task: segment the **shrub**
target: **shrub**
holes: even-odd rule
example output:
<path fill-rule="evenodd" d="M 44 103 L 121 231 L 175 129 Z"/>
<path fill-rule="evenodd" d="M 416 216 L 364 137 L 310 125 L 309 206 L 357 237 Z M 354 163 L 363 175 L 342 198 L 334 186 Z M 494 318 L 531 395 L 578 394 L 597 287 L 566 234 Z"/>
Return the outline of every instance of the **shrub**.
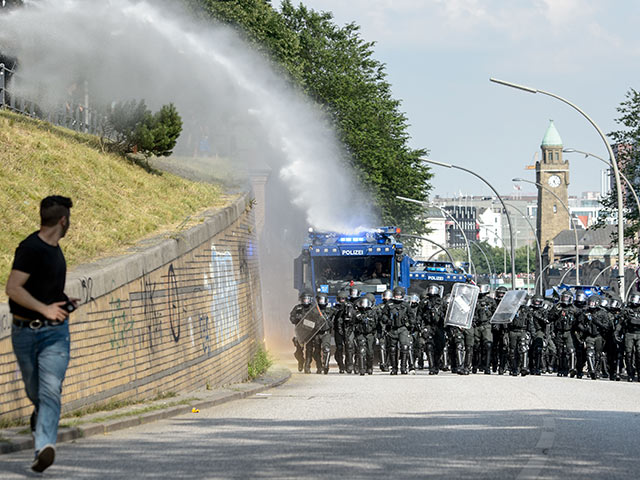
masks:
<path fill-rule="evenodd" d="M 248 376 L 249 380 L 253 380 L 262 374 L 266 372 L 273 362 L 271 357 L 269 353 L 261 346 L 260 346 L 248 364 Z"/>

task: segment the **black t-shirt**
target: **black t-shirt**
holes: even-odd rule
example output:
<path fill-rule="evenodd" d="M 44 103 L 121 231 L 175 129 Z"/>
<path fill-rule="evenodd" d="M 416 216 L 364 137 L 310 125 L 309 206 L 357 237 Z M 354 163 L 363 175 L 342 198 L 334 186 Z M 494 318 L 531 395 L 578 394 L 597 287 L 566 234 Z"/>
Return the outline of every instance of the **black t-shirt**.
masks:
<path fill-rule="evenodd" d="M 35 231 L 19 244 L 16 250 L 12 269 L 31 274 L 24 287 L 33 297 L 47 305 L 54 302 L 69 300 L 64 292 L 66 277 L 66 262 L 60 246 L 51 246 L 41 239 Z M 22 306 L 10 299 L 9 303 L 11 313 L 25 318 L 34 319 L 42 317 L 38 313 Z"/>

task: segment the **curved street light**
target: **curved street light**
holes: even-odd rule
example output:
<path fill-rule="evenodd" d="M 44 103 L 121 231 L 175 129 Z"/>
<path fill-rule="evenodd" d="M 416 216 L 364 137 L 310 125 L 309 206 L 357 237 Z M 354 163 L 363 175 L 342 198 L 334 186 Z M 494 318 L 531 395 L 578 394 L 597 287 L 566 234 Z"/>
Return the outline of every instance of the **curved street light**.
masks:
<path fill-rule="evenodd" d="M 600 271 L 596 276 L 591 283 L 591 284 L 596 285 L 596 282 L 599 277 L 606 271 L 612 268 L 612 265 L 609 265 Z"/>
<path fill-rule="evenodd" d="M 530 93 L 540 93 L 556 99 L 568 105 L 580 113 L 595 128 L 605 145 L 609 155 L 609 162 L 614 172 L 616 182 L 617 196 L 618 224 L 618 280 L 620 292 L 625 292 L 625 287 L 624 238 L 624 208 L 619 169 L 612 148 L 601 129 L 598 126 L 585 112 L 576 105 L 564 98 L 550 92 L 537 89 L 493 78 L 489 78 L 491 82 L 517 89 Z"/>
<path fill-rule="evenodd" d="M 592 157 L 599 160 L 607 165 L 611 166 L 609 162 L 603 158 L 595 154 L 571 148 L 567 148 L 562 150 L 563 152 L 568 153 L 577 153 L 582 154 L 586 157 Z M 621 177 L 625 182 L 627 186 L 632 193 L 636 202 L 637 207 L 640 214 L 640 200 L 632 184 L 623 172 L 619 172 Z"/>
<path fill-rule="evenodd" d="M 542 253 L 536 230 L 528 218 L 519 208 L 512 204 L 506 202 L 506 205 L 512 208 L 518 212 L 526 221 L 531 229 L 533 233 L 536 244 L 538 255 L 539 269 L 542 270 Z M 540 282 L 540 293 L 542 296 L 542 282 Z M 534 290 L 535 292 L 535 287 Z"/>
<path fill-rule="evenodd" d="M 427 202 L 422 201 L 401 196 L 396 196 L 397 199 L 412 203 L 419 204 L 424 208 L 429 207 L 433 207 L 439 209 L 442 213 L 453 221 L 456 226 L 460 231 L 464 239 L 466 245 L 469 268 L 471 271 L 472 265 L 470 244 L 468 238 L 465 233 L 458 221 L 448 212 L 443 208 L 437 205 L 431 204 Z"/>
<path fill-rule="evenodd" d="M 480 175 L 473 171 L 460 166 L 437 161 L 421 157 L 420 160 L 424 162 L 448 168 L 452 168 L 464 171 L 476 177 L 486 184 L 494 193 L 501 203 L 506 215 L 508 223 L 510 235 L 511 265 L 511 270 L 512 290 L 516 290 L 515 283 L 515 276 L 516 278 L 515 268 L 514 235 L 510 216 L 502 198 L 494 187 L 485 179 Z"/>
<path fill-rule="evenodd" d="M 490 262 L 484 250 L 479 244 L 479 242 L 472 241 L 470 245 L 474 246 L 479 249 L 484 258 L 488 268 L 490 277 L 493 277 L 494 274 L 493 274 Z"/>
<path fill-rule="evenodd" d="M 580 266 L 579 257 L 579 244 L 578 239 L 577 230 L 573 224 L 572 219 L 571 213 L 568 207 L 560 198 L 557 194 L 547 187 L 540 183 L 520 178 L 515 178 L 511 180 L 514 182 L 523 182 L 533 184 L 553 195 L 564 208 L 567 212 L 569 217 L 570 227 L 574 232 L 575 239 L 576 253 L 575 257 L 576 259 L 576 284 L 580 286 L 579 271 L 579 264 Z"/>
<path fill-rule="evenodd" d="M 449 258 L 451 262 L 451 263 L 455 265 L 455 261 L 452 256 L 450 252 L 444 247 L 438 243 L 428 238 L 416 235 L 411 234 L 399 233 L 401 234 L 397 234 L 397 236 L 402 236 L 426 241 L 433 244 L 434 245 L 439 248 L 446 253 Z"/>

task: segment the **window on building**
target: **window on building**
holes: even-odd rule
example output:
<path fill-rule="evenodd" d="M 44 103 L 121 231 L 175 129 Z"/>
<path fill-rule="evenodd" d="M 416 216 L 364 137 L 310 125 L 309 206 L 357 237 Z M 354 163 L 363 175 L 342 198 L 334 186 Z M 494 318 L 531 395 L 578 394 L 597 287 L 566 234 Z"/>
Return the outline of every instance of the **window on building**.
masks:
<path fill-rule="evenodd" d="M 557 163 L 559 160 L 559 153 L 557 150 L 555 153 L 555 159 Z"/>

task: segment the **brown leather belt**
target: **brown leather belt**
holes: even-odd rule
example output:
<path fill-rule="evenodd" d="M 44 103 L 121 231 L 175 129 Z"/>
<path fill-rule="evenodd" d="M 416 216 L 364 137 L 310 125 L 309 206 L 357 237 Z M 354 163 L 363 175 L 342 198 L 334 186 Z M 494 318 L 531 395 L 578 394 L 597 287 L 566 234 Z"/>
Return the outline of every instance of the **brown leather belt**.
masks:
<path fill-rule="evenodd" d="M 14 315 L 13 314 L 13 324 L 21 328 L 29 327 L 33 330 L 37 330 L 42 327 L 46 325 L 51 326 L 58 326 L 64 323 L 64 321 L 54 321 L 46 319 L 30 319 Z"/>

